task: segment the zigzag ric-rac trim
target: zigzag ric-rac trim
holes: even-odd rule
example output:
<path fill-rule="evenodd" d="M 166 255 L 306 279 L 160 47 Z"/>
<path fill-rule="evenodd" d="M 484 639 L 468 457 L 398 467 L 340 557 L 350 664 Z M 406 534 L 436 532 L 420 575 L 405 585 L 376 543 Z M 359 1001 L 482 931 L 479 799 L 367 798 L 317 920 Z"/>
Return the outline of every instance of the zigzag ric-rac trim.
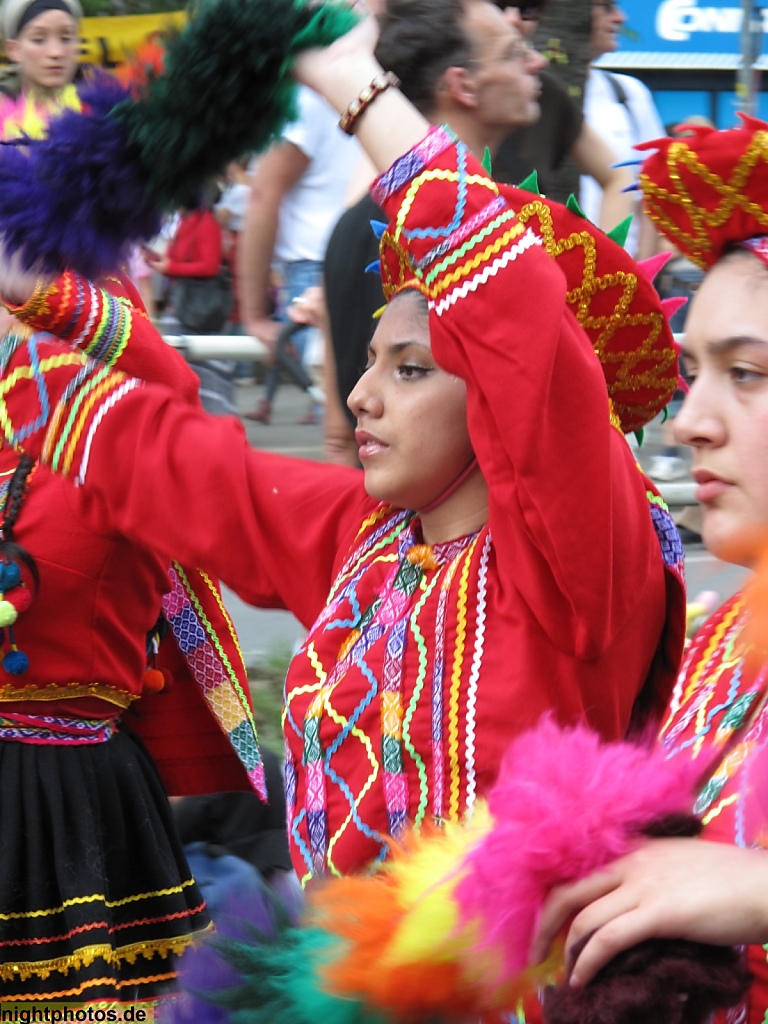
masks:
<path fill-rule="evenodd" d="M 533 246 L 539 246 L 543 244 L 541 237 L 536 234 L 529 228 L 522 238 L 491 263 L 484 266 L 482 270 L 469 279 L 438 301 L 429 300 L 430 307 L 439 316 L 443 315 L 460 299 L 465 298 L 468 294 L 487 282 L 490 277 L 494 276 L 502 269 Z"/>

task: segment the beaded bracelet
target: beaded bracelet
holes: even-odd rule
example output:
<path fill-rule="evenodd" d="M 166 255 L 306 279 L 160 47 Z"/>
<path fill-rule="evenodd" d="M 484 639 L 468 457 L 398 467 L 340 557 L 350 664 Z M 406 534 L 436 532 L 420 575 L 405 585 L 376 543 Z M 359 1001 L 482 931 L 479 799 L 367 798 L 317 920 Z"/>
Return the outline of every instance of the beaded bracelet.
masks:
<path fill-rule="evenodd" d="M 356 99 L 351 102 L 339 121 L 339 126 L 347 135 L 353 135 L 358 121 L 361 116 L 374 100 L 382 93 L 392 86 L 397 88 L 401 83 L 393 72 L 389 71 L 377 74 L 368 85 L 363 88 Z"/>

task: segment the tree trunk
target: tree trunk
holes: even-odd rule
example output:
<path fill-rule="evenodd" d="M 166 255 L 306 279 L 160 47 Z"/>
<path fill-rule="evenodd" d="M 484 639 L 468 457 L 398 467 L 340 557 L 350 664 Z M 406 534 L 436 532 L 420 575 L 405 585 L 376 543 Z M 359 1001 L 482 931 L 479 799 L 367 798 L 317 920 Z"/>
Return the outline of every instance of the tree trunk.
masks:
<path fill-rule="evenodd" d="M 591 0 L 552 0 L 544 15 L 535 40 L 537 46 L 550 61 L 550 68 L 564 83 L 577 104 L 582 107 L 585 80 L 590 57 L 590 44 L 592 9 Z M 566 161 L 553 178 L 553 185 L 550 189 L 551 196 L 566 197 L 571 193 L 578 196 L 579 182 L 579 171 L 571 161 Z"/>

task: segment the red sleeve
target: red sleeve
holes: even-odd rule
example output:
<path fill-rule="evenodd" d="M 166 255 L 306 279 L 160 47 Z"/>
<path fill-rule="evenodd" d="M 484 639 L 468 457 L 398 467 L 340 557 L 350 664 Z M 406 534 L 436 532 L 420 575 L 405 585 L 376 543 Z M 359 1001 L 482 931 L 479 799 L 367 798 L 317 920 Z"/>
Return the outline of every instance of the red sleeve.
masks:
<path fill-rule="evenodd" d="M 240 422 L 232 417 L 212 417 L 180 400 L 168 389 L 143 383 L 83 360 L 81 354 L 39 335 L 21 344 L 11 358 L 0 393 L 0 415 L 9 441 L 23 439 L 25 449 L 97 497 L 93 508 L 83 513 L 108 522 L 120 535 L 168 560 L 196 566 L 221 580 L 253 606 L 288 608 L 309 627 L 325 604 L 340 554 L 346 551 L 373 501 L 365 494 L 362 473 L 356 470 L 252 450 Z M 38 387 L 43 387 L 53 412 L 48 429 L 39 426 Z M 21 368 L 39 366 L 38 379 Z"/>
<path fill-rule="evenodd" d="M 199 404 L 199 379 L 180 354 L 162 339 L 140 303 L 135 302 L 137 294 L 129 282 L 120 277 L 111 277 L 96 285 L 68 270 L 50 285 L 39 290 L 22 306 L 7 306 L 15 316 L 34 330 L 48 332 L 78 348 L 90 357 L 134 377 L 168 386 L 188 402 Z"/>
<path fill-rule="evenodd" d="M 630 621 L 650 574 L 664 574 L 660 545 L 653 528 L 643 480 L 622 434 L 612 425 L 606 383 L 594 349 L 566 306 L 566 285 L 562 272 L 543 248 L 541 236 L 519 222 L 495 184 L 462 144 L 454 146 L 446 132 L 436 130 L 380 179 L 372 193 L 394 223 L 385 239 L 383 262 L 391 292 L 402 282 L 403 265 L 408 284 L 426 295 L 430 308 L 430 332 L 434 354 L 444 368 L 467 382 L 469 427 L 476 454 L 489 486 L 489 520 L 501 577 L 521 593 L 554 644 L 583 658 L 598 657 Z"/>
<path fill-rule="evenodd" d="M 222 261 L 222 241 L 220 228 L 211 211 L 202 211 L 198 214 L 192 214 L 189 219 L 189 230 L 183 232 L 179 239 L 179 244 L 170 244 L 168 252 L 168 266 L 166 272 L 168 276 L 213 277 L 218 274 Z"/>

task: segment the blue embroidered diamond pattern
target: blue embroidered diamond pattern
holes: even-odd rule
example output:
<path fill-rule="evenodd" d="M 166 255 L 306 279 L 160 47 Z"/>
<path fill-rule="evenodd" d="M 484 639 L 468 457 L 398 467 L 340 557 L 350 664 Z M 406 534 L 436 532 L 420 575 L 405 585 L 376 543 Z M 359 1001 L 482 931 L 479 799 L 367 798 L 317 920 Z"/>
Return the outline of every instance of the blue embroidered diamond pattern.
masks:
<path fill-rule="evenodd" d="M 669 512 L 653 503 L 650 508 L 653 525 L 657 535 L 665 565 L 672 567 L 676 566 L 684 559 L 684 550 L 678 532 Z"/>
<path fill-rule="evenodd" d="M 23 344 L 28 354 L 32 378 L 35 382 L 39 404 L 39 413 L 35 418 L 24 424 L 12 424 L 9 417 L 5 396 L 12 391 L 14 386 L 14 374 L 4 383 L 8 385 L 0 390 L 0 415 L 6 440 L 12 444 L 20 444 L 47 424 L 50 416 L 50 400 L 44 373 L 41 369 L 36 341 L 37 336 L 33 335 Z M 0 345 L 0 365 L 5 366 L 12 355 L 22 343 L 16 335 L 8 335 Z"/>
<path fill-rule="evenodd" d="M 200 646 L 206 639 L 204 631 L 191 606 L 187 605 L 178 615 L 174 616 L 171 623 L 181 649 L 184 654 L 188 654 Z"/>
<path fill-rule="evenodd" d="M 438 238 L 449 235 L 461 225 L 466 206 L 467 184 L 467 172 L 466 168 L 467 148 L 464 144 L 459 142 L 456 149 L 457 153 L 458 180 L 453 219 L 445 226 L 404 229 L 403 234 L 408 239 L 421 238 Z"/>

